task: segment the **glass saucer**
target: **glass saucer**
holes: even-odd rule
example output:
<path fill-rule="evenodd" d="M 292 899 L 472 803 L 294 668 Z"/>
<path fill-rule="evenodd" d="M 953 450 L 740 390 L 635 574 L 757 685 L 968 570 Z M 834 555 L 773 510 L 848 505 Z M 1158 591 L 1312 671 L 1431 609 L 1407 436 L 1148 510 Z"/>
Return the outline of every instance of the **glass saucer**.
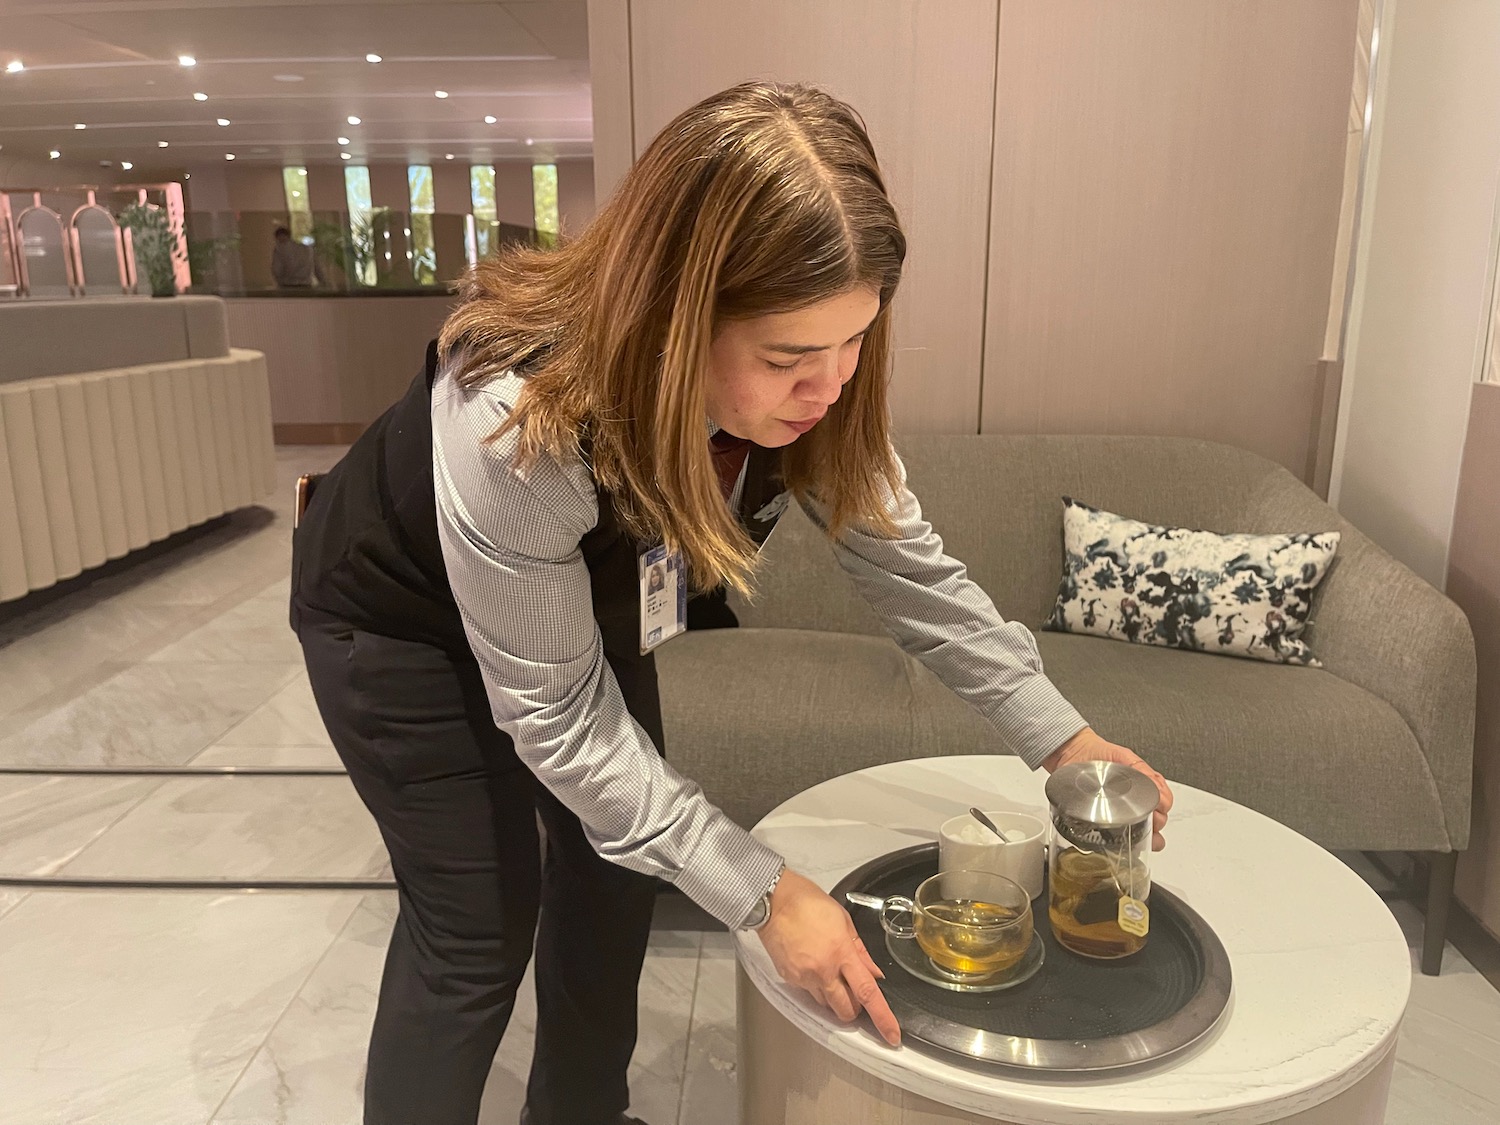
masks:
<path fill-rule="evenodd" d="M 952 973 L 936 965 L 920 947 L 915 938 L 903 938 L 886 934 L 886 946 L 896 963 L 913 976 L 925 982 L 947 990 L 966 993 L 990 993 L 1010 988 L 1029 980 L 1043 965 L 1045 958 L 1045 948 L 1040 935 L 1034 933 L 1031 943 L 1019 962 L 1011 968 L 988 976 L 972 977 Z"/>

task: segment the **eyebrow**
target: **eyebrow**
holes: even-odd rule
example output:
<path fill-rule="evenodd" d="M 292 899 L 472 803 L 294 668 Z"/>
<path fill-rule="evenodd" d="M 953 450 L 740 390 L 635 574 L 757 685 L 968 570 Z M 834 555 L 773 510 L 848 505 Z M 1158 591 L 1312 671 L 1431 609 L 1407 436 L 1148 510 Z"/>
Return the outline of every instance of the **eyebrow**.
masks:
<path fill-rule="evenodd" d="M 788 355 L 802 355 L 828 350 L 830 346 L 786 344 L 768 344 L 763 346 L 766 350 Z M 866 335 L 873 326 L 874 318 L 868 326 L 850 338 L 851 341 L 860 336 Z"/>

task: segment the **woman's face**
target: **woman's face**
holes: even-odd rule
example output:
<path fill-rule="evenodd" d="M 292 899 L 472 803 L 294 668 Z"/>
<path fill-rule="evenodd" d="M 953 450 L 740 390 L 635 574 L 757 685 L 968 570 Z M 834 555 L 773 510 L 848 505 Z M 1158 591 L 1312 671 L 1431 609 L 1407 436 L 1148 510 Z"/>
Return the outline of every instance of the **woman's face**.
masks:
<path fill-rule="evenodd" d="M 877 291 L 862 287 L 796 311 L 726 322 L 717 334 L 711 348 L 707 395 L 709 416 L 723 430 L 767 448 L 788 445 L 822 419 L 854 372 L 864 335 L 880 309 Z"/>

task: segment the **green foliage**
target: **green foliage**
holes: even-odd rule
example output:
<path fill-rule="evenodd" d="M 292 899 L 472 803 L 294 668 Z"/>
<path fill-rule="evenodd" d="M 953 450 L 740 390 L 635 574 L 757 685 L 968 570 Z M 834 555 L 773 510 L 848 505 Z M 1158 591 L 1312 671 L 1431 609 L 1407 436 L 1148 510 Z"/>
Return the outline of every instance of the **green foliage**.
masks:
<path fill-rule="evenodd" d="M 238 234 L 214 238 L 200 238 L 188 237 L 188 260 L 192 287 L 196 290 L 201 290 L 206 286 L 210 287 L 210 280 L 215 277 L 217 264 L 221 253 L 238 251 L 241 239 Z"/>
<path fill-rule="evenodd" d="M 534 226 L 538 233 L 540 245 L 551 247 L 556 245 L 560 226 L 558 198 L 558 172 L 555 164 L 540 164 L 532 166 L 533 184 Z M 547 240 L 544 235 L 551 235 Z"/>
<path fill-rule="evenodd" d="M 343 289 L 355 272 L 352 257 L 353 245 L 349 230 L 343 222 L 324 219 L 314 219 L 310 231 L 313 242 L 313 251 L 330 284 Z"/>
<path fill-rule="evenodd" d="M 136 202 L 129 205 L 120 212 L 118 221 L 122 228 L 129 228 L 132 233 L 132 242 L 138 272 L 148 280 L 153 296 L 175 296 L 175 262 L 182 259 L 181 252 L 171 230 L 165 210 Z"/>

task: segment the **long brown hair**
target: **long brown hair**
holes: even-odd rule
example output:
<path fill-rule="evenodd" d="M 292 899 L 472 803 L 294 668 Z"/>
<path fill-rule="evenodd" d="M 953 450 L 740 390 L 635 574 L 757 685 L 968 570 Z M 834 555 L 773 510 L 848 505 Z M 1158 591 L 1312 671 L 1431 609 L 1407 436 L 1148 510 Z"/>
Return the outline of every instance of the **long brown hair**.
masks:
<path fill-rule="evenodd" d="M 588 228 L 555 250 L 515 249 L 483 261 L 461 285 L 462 301 L 440 333 L 440 350 L 457 361 L 460 382 L 470 387 L 508 369 L 525 368 L 528 378 L 504 430 L 518 426 L 522 467 L 541 455 L 576 456 L 586 434 L 595 481 L 609 492 L 627 529 L 683 552 L 699 589 L 725 582 L 747 591 L 756 553 L 723 499 L 707 443 L 705 385 L 713 334 L 721 321 L 799 309 L 863 286 L 879 292 L 881 310 L 865 337 L 854 376 L 821 424 L 784 450 L 783 470 L 788 488 L 828 505 L 834 533 L 855 522 L 891 534 L 885 503 L 898 478 L 889 443 L 887 394 L 891 357 L 891 306 L 905 256 L 905 240 L 863 122 L 849 106 L 812 86 L 747 83 L 711 96 L 683 113 L 659 133 Z"/>

